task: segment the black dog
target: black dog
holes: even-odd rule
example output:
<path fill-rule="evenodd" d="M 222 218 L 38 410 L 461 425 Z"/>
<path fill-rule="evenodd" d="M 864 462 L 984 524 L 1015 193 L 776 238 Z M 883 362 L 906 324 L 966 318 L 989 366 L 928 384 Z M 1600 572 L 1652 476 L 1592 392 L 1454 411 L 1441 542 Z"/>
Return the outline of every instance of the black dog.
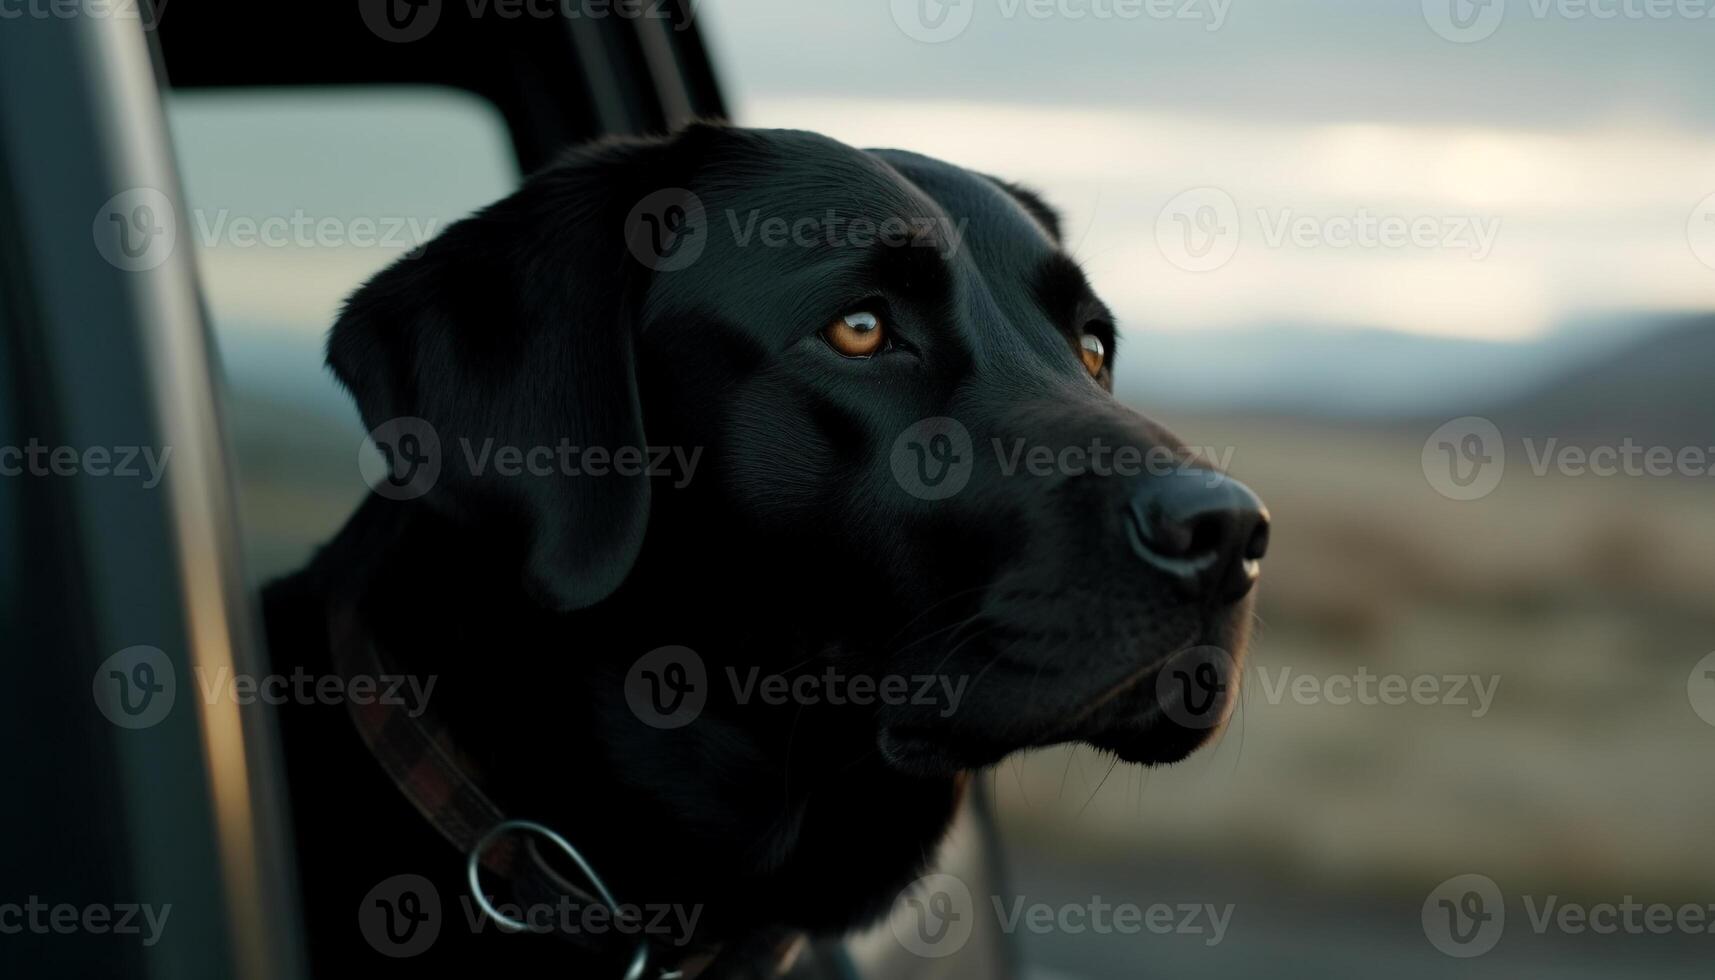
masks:
<path fill-rule="evenodd" d="M 724 949 L 717 973 L 755 965 L 780 935 L 834 935 L 874 921 L 924 868 L 959 803 L 966 774 L 1028 747 L 1083 740 L 1135 763 L 1175 762 L 1204 741 L 1227 709 L 1267 533 L 1266 511 L 1246 488 L 1186 462 L 1175 438 L 1111 398 L 1114 320 L 1062 249 L 1057 218 L 1029 191 L 904 151 L 859 151 L 813 134 L 697 125 L 662 140 L 609 142 L 579 151 L 364 285 L 331 332 L 328 361 L 371 425 L 392 433 L 393 493 L 372 496 L 307 570 L 269 589 L 266 610 L 275 665 L 322 675 L 393 671 L 433 679 L 434 748 L 395 745 L 343 709 L 295 707 L 282 720 L 316 973 L 372 973 L 424 908 L 375 889 L 397 874 L 422 875 L 442 904 L 438 939 L 405 970 L 467 968 L 485 975 L 621 975 L 637 936 L 505 934 L 469 904 L 463 848 L 478 824 L 491 811 L 441 799 L 479 791 L 505 816 L 537 819 L 570 839 L 625 906 L 677 910 L 672 940 L 649 930 L 654 968 L 697 964 Z M 360 936 L 359 918 L 384 914 L 398 931 L 382 943 Z M 497 901 L 523 884 L 483 872 Z M 438 440 L 438 477 L 414 474 Z M 411 768 L 411 751 L 436 755 L 427 775 Z M 556 916 L 541 932 L 577 932 Z"/>

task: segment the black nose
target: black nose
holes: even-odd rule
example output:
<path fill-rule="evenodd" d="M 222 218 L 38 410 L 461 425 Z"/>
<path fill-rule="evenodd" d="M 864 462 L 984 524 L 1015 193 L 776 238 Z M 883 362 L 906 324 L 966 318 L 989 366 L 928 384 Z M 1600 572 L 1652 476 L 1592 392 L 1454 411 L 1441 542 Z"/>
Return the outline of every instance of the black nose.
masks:
<path fill-rule="evenodd" d="M 1137 555 L 1154 567 L 1177 578 L 1195 598 L 1234 602 L 1246 595 L 1256 582 L 1268 543 L 1269 521 L 1267 509 L 1252 490 L 1230 477 L 1207 470 L 1180 470 L 1168 475 L 1151 477 L 1131 496 L 1125 517 L 1131 545 Z"/>

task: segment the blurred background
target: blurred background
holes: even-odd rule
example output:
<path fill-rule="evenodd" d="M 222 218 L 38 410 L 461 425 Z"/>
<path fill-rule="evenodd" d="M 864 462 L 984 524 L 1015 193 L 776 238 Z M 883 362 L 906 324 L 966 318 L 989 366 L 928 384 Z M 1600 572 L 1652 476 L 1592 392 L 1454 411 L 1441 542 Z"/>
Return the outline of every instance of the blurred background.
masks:
<path fill-rule="evenodd" d="M 1217 745 L 1172 770 L 1142 772 L 1086 750 L 1040 752 L 989 773 L 1016 890 L 1043 904 L 1206 903 L 1232 911 L 1223 935 L 1019 932 L 1036 978 L 1370 976 L 1381 963 L 1395 976 L 1709 977 L 1715 934 L 1537 930 L 1530 913 L 1550 901 L 1715 906 L 1715 546 L 1715 30 L 1714 4 L 1535 0 L 1376 2 L 905 0 L 815 5 L 787 0 L 705 0 L 694 8 L 737 123 L 812 129 L 860 146 L 905 147 L 1033 186 L 1064 213 L 1067 245 L 1122 320 L 1117 393 L 1195 444 L 1231 454 L 1230 468 L 1269 501 L 1277 528 L 1240 709 Z M 360 500 L 357 415 L 321 369 L 320 343 L 341 299 L 367 276 L 519 180 L 502 121 L 485 102 L 441 88 L 173 95 L 169 112 L 230 397 L 250 569 L 261 580 L 299 565 Z M 1454 959 L 1432 940 L 1442 884 L 1467 873 L 1491 878 L 1504 898 L 1506 933 L 1486 956 Z M 294 215 L 391 219 L 392 239 L 251 242 L 244 221 Z M 1599 475 L 1577 453 L 1666 449 L 1676 462 Z M 1427 693 L 1402 699 L 1342 697 L 1384 677 Z"/>

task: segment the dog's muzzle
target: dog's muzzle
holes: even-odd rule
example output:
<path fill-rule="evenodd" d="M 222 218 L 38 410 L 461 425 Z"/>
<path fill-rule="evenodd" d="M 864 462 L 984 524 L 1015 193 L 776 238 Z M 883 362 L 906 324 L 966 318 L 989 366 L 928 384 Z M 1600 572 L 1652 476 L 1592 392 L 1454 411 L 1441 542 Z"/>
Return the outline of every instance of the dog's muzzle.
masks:
<path fill-rule="evenodd" d="M 1190 469 L 1148 479 L 1126 503 L 1125 526 L 1133 550 L 1140 559 L 1176 580 L 1191 600 L 1233 603 L 1247 595 L 1260 575 L 1260 562 L 1268 549 L 1269 513 L 1257 495 L 1242 483 L 1215 471 Z"/>

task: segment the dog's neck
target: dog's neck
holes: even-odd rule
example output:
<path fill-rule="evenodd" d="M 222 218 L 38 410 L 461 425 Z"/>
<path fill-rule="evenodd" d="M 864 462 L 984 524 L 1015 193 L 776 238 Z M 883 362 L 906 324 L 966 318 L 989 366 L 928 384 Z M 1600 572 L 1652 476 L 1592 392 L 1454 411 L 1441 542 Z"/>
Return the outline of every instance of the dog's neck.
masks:
<path fill-rule="evenodd" d="M 962 779 L 906 776 L 884 765 L 864 724 L 832 713 L 741 705 L 714 696 L 693 725 L 680 729 L 655 728 L 637 716 L 625 698 L 626 675 L 639 654 L 665 645 L 691 646 L 705 659 L 711 676 L 739 664 L 798 664 L 819 653 L 765 610 L 736 607 L 716 593 L 690 598 L 646 574 L 596 609 L 556 616 L 533 604 L 503 568 L 510 556 L 427 511 L 372 499 L 346 529 L 371 566 L 344 572 L 361 578 L 359 614 L 387 661 L 406 673 L 435 676 L 434 708 L 488 792 L 510 816 L 542 820 L 581 848 L 622 901 L 699 909 L 698 940 L 716 942 L 781 926 L 823 934 L 842 932 L 876 919 L 914 876 L 951 822 L 962 792 Z"/>

